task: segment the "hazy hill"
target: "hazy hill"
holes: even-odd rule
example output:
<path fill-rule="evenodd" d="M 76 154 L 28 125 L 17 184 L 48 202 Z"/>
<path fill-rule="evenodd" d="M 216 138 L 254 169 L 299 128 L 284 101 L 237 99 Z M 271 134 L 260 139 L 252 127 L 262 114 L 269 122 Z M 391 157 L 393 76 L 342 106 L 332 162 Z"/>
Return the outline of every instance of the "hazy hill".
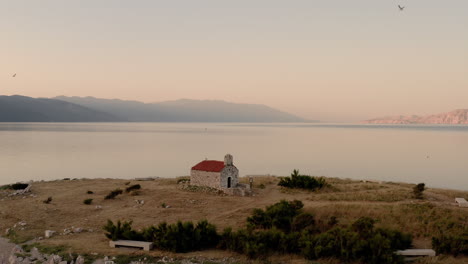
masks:
<path fill-rule="evenodd" d="M 222 101 L 212 100 L 189 100 L 185 99 L 174 101 L 155 103 L 145 103 L 134 101 L 128 101 L 113 99 L 102 99 L 91 97 L 70 97 L 61 96 L 53 98 L 77 104 L 100 111 L 109 113 L 127 121 L 134 122 L 307 122 L 307 120 L 275 109 L 264 105 L 250 104 L 239 104 Z"/>
<path fill-rule="evenodd" d="M 414 115 L 406 116 L 402 115 L 398 116 L 394 116 L 372 119 L 364 121 L 361 123 L 378 124 L 468 124 L 468 109 L 459 109 L 447 113 L 435 114 L 436 115 L 420 116 Z"/>
<path fill-rule="evenodd" d="M 15 95 L 13 96 L 0 96 L 0 122 L 99 122 L 120 121 L 120 119 L 110 114 L 106 113 L 68 102 L 53 99 L 35 98 Z"/>

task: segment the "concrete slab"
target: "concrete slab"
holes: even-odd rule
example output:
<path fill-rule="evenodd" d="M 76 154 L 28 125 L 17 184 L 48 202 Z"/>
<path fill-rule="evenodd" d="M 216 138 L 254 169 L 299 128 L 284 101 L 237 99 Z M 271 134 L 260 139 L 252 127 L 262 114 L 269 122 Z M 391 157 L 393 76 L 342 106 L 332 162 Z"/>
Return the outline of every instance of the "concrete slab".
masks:
<path fill-rule="evenodd" d="M 112 241 L 112 239 L 109 243 L 110 247 L 114 247 L 115 248 L 120 246 L 125 247 L 130 247 L 141 248 L 146 251 L 151 251 L 149 250 L 153 249 L 153 243 L 149 242 L 138 241 L 126 240 L 122 240 Z"/>
<path fill-rule="evenodd" d="M 408 249 L 406 250 L 400 250 L 395 253 L 398 255 L 400 255 L 408 257 L 428 256 L 436 256 L 436 252 L 434 250 L 430 249 Z"/>

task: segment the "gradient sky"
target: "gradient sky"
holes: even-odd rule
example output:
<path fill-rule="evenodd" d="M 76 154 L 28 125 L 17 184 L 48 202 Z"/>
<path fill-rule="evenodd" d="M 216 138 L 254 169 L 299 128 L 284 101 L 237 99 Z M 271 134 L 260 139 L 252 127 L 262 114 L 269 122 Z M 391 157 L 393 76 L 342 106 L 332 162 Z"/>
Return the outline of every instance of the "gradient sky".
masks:
<path fill-rule="evenodd" d="M 0 94 L 18 94 L 36 97 L 51 97 L 59 95 L 115 98 L 153 102 L 184 98 L 195 99 L 218 99 L 235 102 L 264 104 L 312 119 L 347 122 L 394 114 L 424 114 L 444 112 L 459 108 L 468 108 L 468 0 L 437 1 L 433 0 L 329 0 L 323 1 L 303 0 L 287 1 L 265 0 L 208 1 L 180 0 L 161 1 L 153 0 L 126 1 L 112 0 L 0 0 Z M 404 13 L 398 10 L 397 4 L 406 6 Z M 17 72 L 16 79 L 10 76 Z"/>

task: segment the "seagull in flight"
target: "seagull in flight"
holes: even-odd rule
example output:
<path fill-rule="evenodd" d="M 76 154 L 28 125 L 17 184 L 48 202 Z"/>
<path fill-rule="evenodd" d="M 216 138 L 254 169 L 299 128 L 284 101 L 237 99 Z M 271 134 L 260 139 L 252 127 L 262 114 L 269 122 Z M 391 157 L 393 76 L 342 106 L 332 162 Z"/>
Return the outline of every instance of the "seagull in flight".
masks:
<path fill-rule="evenodd" d="M 15 72 L 12 76 L 12 77 L 16 77 L 16 73 Z"/>
<path fill-rule="evenodd" d="M 405 6 L 402 6 L 398 5 L 399 10 L 402 11 L 405 9 Z"/>

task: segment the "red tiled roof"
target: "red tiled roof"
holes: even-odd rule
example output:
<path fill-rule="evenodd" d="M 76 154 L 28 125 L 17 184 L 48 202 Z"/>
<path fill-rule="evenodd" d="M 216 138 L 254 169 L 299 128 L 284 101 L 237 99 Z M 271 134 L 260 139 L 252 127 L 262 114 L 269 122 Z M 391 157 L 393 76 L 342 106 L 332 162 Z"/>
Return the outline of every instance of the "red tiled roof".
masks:
<path fill-rule="evenodd" d="M 222 161 L 209 160 L 205 160 L 192 167 L 192 170 L 206 171 L 209 172 L 221 172 L 221 171 L 225 166 L 224 162 Z"/>

